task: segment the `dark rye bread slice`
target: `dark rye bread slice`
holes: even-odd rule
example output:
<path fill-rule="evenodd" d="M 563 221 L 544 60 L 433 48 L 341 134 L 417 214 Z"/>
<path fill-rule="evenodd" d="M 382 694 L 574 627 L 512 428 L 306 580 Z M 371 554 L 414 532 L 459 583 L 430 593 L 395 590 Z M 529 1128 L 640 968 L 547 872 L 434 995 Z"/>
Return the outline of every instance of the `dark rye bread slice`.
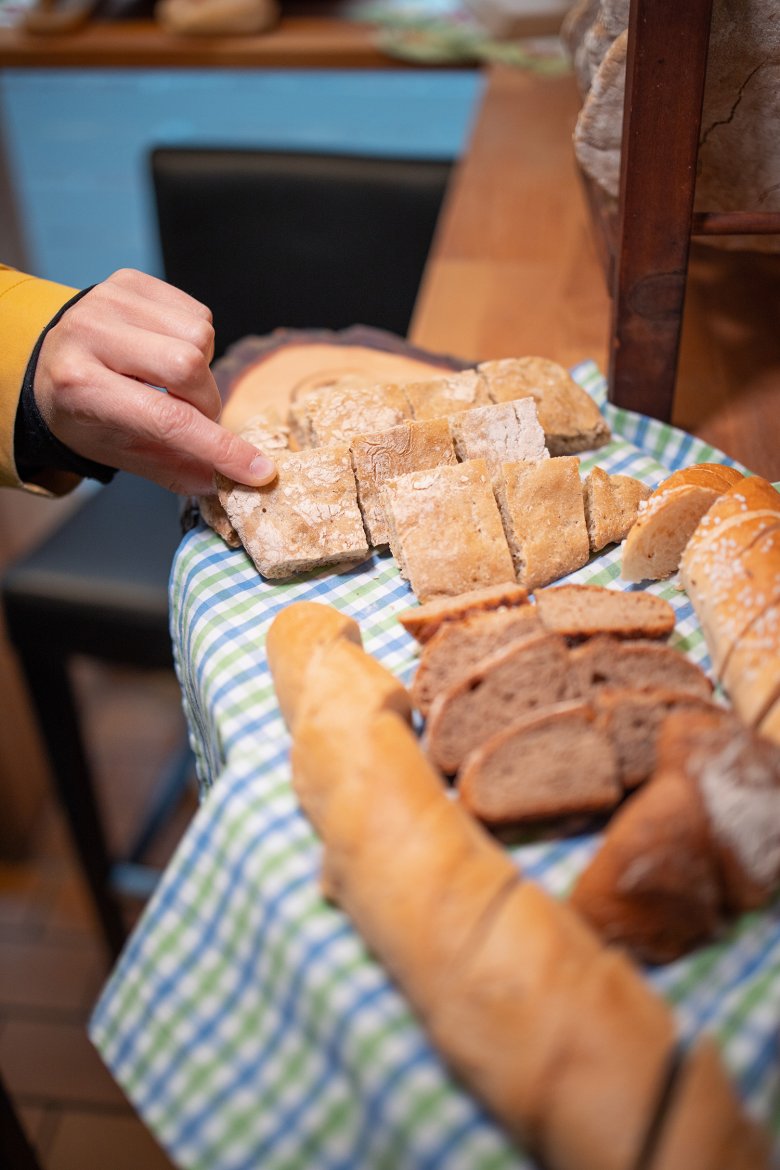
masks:
<path fill-rule="evenodd" d="M 654 772 L 656 765 L 656 747 L 660 730 L 665 719 L 674 712 L 711 710 L 715 705 L 709 698 L 683 691 L 659 687 L 651 690 L 601 688 L 593 697 L 597 725 L 611 743 L 615 754 L 620 784 L 628 791 L 645 782 Z"/>
<path fill-rule="evenodd" d="M 504 583 L 498 585 L 486 586 L 451 597 L 447 597 L 409 608 L 398 615 L 398 619 L 406 631 L 422 645 L 429 641 L 446 622 L 459 621 L 471 614 L 527 604 L 529 599 L 527 590 L 517 584 Z"/>
<path fill-rule="evenodd" d="M 555 704 L 515 720 L 468 755 L 459 774 L 457 788 L 462 803 L 477 819 L 490 826 L 505 826 L 554 817 L 606 811 L 616 807 L 622 796 L 616 759 L 609 739 L 596 722 L 594 710 L 587 702 L 576 701 Z"/>
<path fill-rule="evenodd" d="M 471 613 L 460 620 L 444 622 L 423 647 L 411 688 L 412 704 L 426 717 L 437 694 L 451 687 L 467 674 L 482 660 L 508 644 L 538 632 L 542 627 L 537 608 L 528 604 L 507 608 Z"/>
<path fill-rule="evenodd" d="M 578 696 L 569 667 L 569 653 L 565 640 L 557 634 L 541 632 L 502 649 L 482 661 L 455 685 L 437 696 L 430 710 L 425 733 L 424 745 L 431 761 L 445 774 L 455 774 L 468 754 L 526 711 Z"/>
<path fill-rule="evenodd" d="M 572 640 L 588 638 L 601 634 L 630 639 L 642 638 L 663 639 L 671 634 L 675 623 L 675 614 L 672 606 L 664 599 L 643 591 L 630 592 L 593 585 L 569 584 L 544 588 L 535 594 L 536 606 L 544 626 Z"/>
<path fill-rule="evenodd" d="M 705 673 L 681 652 L 667 645 L 647 640 L 623 640 L 608 636 L 597 636 L 572 649 L 570 653 L 570 666 L 575 693 L 588 697 L 601 688 L 633 688 L 643 690 L 670 688 L 706 698 L 711 697 L 713 686 Z"/>

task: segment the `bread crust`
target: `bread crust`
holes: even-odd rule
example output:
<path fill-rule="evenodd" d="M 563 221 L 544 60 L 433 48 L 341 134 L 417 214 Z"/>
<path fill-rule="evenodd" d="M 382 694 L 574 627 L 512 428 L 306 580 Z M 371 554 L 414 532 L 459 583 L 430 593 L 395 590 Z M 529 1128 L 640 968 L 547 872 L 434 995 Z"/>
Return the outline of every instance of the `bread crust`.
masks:
<path fill-rule="evenodd" d="M 551 585 L 536 592 L 534 600 L 543 624 L 548 628 L 571 640 L 578 640 L 604 634 L 630 639 L 643 638 L 664 639 L 674 630 L 675 616 L 673 607 L 664 599 L 646 592 L 628 592 L 594 585 L 580 584 Z"/>
<path fill-rule="evenodd" d="M 265 646 L 269 668 L 281 711 L 288 728 L 292 728 L 303 691 L 305 675 L 320 648 L 342 637 L 360 647 L 362 640 L 359 626 L 352 618 L 331 606 L 313 602 L 299 602 L 284 608 L 276 615 L 267 632 Z"/>
<path fill-rule="evenodd" d="M 421 420 L 453 415 L 473 408 L 487 405 L 491 402 L 485 380 L 476 370 L 471 369 L 423 382 L 406 383 L 403 388 L 412 413 L 416 419 Z"/>
<path fill-rule="evenodd" d="M 624 540 L 637 518 L 640 505 L 650 495 L 651 489 L 635 477 L 620 474 L 610 475 L 601 468 L 595 466 L 586 477 L 583 486 L 586 522 L 591 551 L 598 552 L 610 544 L 619 543 Z"/>
<path fill-rule="evenodd" d="M 473 614 L 527 604 L 529 599 L 527 590 L 513 582 L 508 582 L 497 585 L 484 587 L 409 608 L 398 615 L 398 620 L 407 632 L 423 645 L 434 636 L 444 623 L 462 620 Z"/>

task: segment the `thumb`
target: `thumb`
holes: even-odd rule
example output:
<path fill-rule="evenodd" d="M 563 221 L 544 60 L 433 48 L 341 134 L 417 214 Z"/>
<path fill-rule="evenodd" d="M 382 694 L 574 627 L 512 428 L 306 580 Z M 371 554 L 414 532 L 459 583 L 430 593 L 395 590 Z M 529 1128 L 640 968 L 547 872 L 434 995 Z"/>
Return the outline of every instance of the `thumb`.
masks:
<path fill-rule="evenodd" d="M 270 483 L 277 475 L 276 464 L 250 443 L 216 424 L 212 424 L 221 432 L 216 445 L 216 455 L 213 461 L 214 470 L 239 483 L 249 486 L 260 486 Z"/>

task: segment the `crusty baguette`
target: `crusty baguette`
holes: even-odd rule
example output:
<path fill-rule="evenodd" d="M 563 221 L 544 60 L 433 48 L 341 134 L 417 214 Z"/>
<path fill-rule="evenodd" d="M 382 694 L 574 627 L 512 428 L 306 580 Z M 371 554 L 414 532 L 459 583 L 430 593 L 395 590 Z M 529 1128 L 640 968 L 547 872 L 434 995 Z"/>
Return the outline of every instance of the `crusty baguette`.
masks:
<path fill-rule="evenodd" d="M 361 632 L 357 622 L 334 607 L 315 602 L 298 602 L 281 610 L 270 625 L 266 638 L 266 655 L 280 708 L 288 728 L 292 728 L 303 690 L 304 675 L 320 647 L 343 638 L 358 646 L 362 645 Z"/>
<path fill-rule="evenodd" d="M 528 591 L 514 583 L 505 583 L 467 591 L 452 597 L 447 597 L 405 610 L 397 616 L 399 621 L 406 631 L 420 643 L 424 644 L 434 636 L 445 622 L 459 621 L 473 614 L 522 605 L 528 602 Z"/>
<path fill-rule="evenodd" d="M 347 685 L 335 660 L 347 644 L 335 642 L 315 652 L 310 671 L 303 669 L 304 694 L 294 732 L 292 757 L 295 789 L 306 792 L 311 819 L 323 842 L 326 886 L 407 998 L 446 1063 L 514 1138 L 551 1170 L 634 1170 L 643 1157 L 658 1170 L 667 1163 L 653 1158 L 663 1142 L 678 1160 L 699 1123 L 701 1099 L 689 1089 L 700 1068 L 696 1054 L 689 1079 L 683 1057 L 680 1095 L 664 1092 L 675 1046 L 674 1014 L 625 957 L 606 949 L 576 914 L 522 877 L 507 854 L 453 801 L 424 757 L 411 727 L 375 695 L 392 689 Z M 716 1164 L 722 1170 L 769 1166 L 761 1137 L 708 1063 L 708 1082 L 729 1105 L 728 1161 Z M 346 735 L 345 694 L 355 701 Z M 364 653 L 353 645 L 355 671 Z"/>

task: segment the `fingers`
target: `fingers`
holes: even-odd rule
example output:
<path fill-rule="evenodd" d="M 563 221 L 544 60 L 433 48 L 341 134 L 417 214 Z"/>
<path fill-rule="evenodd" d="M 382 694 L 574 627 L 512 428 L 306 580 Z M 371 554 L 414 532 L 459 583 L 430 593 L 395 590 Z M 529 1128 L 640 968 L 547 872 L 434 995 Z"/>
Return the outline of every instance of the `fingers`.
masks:
<path fill-rule="evenodd" d="M 161 306 L 173 306 L 202 317 L 211 322 L 212 315 L 209 308 L 182 290 L 160 279 L 134 269 L 120 269 L 107 278 L 102 284 L 109 287 L 128 291 L 154 302 Z"/>
<path fill-rule="evenodd" d="M 56 407 L 48 422 L 53 432 L 74 451 L 86 457 L 151 479 L 174 491 L 189 494 L 213 493 L 215 471 L 247 486 L 260 486 L 273 480 L 276 474 L 275 465 L 253 446 L 206 417 L 190 404 L 96 366 L 84 383 L 56 396 Z"/>

